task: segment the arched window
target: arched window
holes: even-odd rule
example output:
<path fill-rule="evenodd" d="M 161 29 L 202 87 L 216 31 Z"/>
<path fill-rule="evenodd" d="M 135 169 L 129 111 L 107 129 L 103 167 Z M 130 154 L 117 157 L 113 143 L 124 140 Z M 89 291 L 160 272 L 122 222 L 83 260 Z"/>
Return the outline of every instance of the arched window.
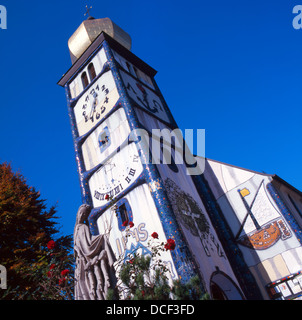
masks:
<path fill-rule="evenodd" d="M 90 78 L 91 82 L 96 76 L 96 74 L 95 69 L 93 63 L 90 63 L 88 66 L 88 71 Z"/>
<path fill-rule="evenodd" d="M 124 231 L 126 227 L 129 223 L 133 221 L 133 216 L 131 208 L 129 203 L 127 199 L 125 198 L 123 198 L 117 202 L 116 205 L 116 214 L 118 222 L 118 226 L 120 231 Z"/>
<path fill-rule="evenodd" d="M 234 281 L 227 275 L 223 272 L 221 270 L 220 272 L 218 267 L 215 268 L 219 271 L 217 271 L 212 274 L 210 282 L 211 295 L 213 299 L 218 300 L 242 300 L 245 298 L 244 297 L 241 291 Z"/>
<path fill-rule="evenodd" d="M 214 300 L 228 300 L 223 291 L 216 283 L 211 283 L 211 293 Z"/>
<path fill-rule="evenodd" d="M 83 72 L 81 76 L 82 84 L 83 84 L 83 88 L 86 88 L 87 87 L 89 83 L 88 79 L 87 74 L 86 72 Z"/>

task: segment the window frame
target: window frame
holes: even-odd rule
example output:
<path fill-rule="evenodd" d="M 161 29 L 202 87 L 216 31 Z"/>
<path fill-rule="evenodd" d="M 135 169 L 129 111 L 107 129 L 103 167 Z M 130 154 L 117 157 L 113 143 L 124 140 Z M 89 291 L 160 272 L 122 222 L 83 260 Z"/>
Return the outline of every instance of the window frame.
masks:
<path fill-rule="evenodd" d="M 116 205 L 116 215 L 118 223 L 118 227 L 120 231 L 124 231 L 125 230 L 127 226 L 123 226 L 123 223 L 127 220 L 128 220 L 128 224 L 130 221 L 133 222 L 133 215 L 131 207 L 127 199 L 125 198 L 123 198 L 117 202 Z M 127 214 L 127 217 L 128 219 L 123 219 L 119 210 L 121 206 L 125 206 Z"/>
<path fill-rule="evenodd" d="M 87 70 L 89 75 L 90 81 L 93 81 L 96 77 L 97 76 L 96 73 L 95 68 L 93 62 L 90 62 L 87 67 Z"/>
<path fill-rule="evenodd" d="M 89 81 L 88 76 L 86 71 L 85 71 L 83 72 L 82 72 L 81 76 L 82 86 L 83 84 L 83 89 L 87 88 L 89 84 Z M 87 81 L 87 84 L 84 83 Z"/>

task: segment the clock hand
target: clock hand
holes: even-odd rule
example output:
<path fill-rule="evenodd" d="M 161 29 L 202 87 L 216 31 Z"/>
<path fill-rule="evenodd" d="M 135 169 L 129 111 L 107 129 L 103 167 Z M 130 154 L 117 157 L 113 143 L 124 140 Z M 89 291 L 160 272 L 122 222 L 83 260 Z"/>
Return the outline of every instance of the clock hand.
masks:
<path fill-rule="evenodd" d="M 94 101 L 96 100 L 93 100 L 91 109 L 89 117 L 89 119 L 93 120 L 93 114 L 95 111 L 95 105 Z"/>
<path fill-rule="evenodd" d="M 113 177 L 112 170 L 111 168 L 111 178 L 112 178 L 111 182 L 113 183 L 115 180 Z M 113 167 L 115 167 L 115 163 L 113 163 Z"/>
<path fill-rule="evenodd" d="M 92 121 L 93 114 L 95 111 L 97 103 L 97 95 L 98 97 L 97 93 L 94 93 L 93 96 L 92 105 L 89 117 Z"/>
<path fill-rule="evenodd" d="M 111 160 L 106 163 L 108 164 L 105 164 L 104 168 L 105 172 L 104 172 L 107 176 L 109 171 L 112 172 L 110 173 L 111 175 L 111 180 L 112 184 L 115 180 L 113 177 L 112 171 L 114 167 L 116 167 L 115 163 L 112 163 L 112 158 Z M 105 167 L 109 167 L 109 169 L 108 169 Z"/>

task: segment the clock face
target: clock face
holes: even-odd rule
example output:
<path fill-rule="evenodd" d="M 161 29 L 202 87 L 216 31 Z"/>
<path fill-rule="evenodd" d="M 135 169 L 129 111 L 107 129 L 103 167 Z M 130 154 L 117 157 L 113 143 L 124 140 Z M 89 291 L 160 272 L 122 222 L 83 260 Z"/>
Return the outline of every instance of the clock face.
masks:
<path fill-rule="evenodd" d="M 140 70 L 138 69 L 131 63 L 123 57 L 113 50 L 112 51 L 112 52 L 116 61 L 118 62 L 123 69 L 129 71 L 134 77 L 138 78 L 148 86 L 155 90 L 155 88 L 151 78 L 146 74 Z"/>
<path fill-rule="evenodd" d="M 82 151 L 85 167 L 87 171 L 93 168 L 97 165 L 101 163 L 113 152 L 127 139 L 130 132 L 130 128 L 128 123 L 124 109 L 121 108 L 117 110 L 108 118 L 97 127 L 93 131 L 86 139 L 82 146 Z"/>
<path fill-rule="evenodd" d="M 111 71 L 107 71 L 84 93 L 76 104 L 74 108 L 74 112 L 79 135 L 80 136 L 86 133 L 104 118 L 104 117 L 115 105 L 118 101 L 119 97 L 113 76 Z"/>
<path fill-rule="evenodd" d="M 170 122 L 169 118 L 165 110 L 159 97 L 150 89 L 143 85 L 143 84 L 121 70 L 120 71 L 121 75 L 128 93 L 129 95 L 139 106 L 155 115 L 157 117 L 165 121 L 166 122 Z"/>
<path fill-rule="evenodd" d="M 89 181 L 89 186 L 93 201 L 94 207 L 99 207 L 104 205 L 108 202 L 105 198 L 107 194 L 111 197 L 116 197 L 120 193 L 126 190 L 139 176 L 142 173 L 143 169 L 135 143 L 132 143 L 118 152 L 111 158 L 98 170 L 92 175 Z"/>

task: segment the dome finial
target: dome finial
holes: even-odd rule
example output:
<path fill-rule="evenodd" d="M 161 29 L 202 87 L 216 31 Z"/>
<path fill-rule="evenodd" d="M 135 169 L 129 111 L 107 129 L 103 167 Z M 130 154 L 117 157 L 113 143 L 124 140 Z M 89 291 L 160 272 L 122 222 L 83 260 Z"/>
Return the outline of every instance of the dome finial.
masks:
<path fill-rule="evenodd" d="M 131 48 L 131 39 L 130 35 L 108 18 L 95 19 L 88 14 L 91 8 L 86 7 L 87 11 L 85 15 L 89 15 L 87 19 L 83 21 L 77 29 L 69 39 L 68 44 L 72 62 L 73 64 L 84 52 L 101 33 L 103 32 L 118 42 L 127 49 L 130 50 Z"/>

